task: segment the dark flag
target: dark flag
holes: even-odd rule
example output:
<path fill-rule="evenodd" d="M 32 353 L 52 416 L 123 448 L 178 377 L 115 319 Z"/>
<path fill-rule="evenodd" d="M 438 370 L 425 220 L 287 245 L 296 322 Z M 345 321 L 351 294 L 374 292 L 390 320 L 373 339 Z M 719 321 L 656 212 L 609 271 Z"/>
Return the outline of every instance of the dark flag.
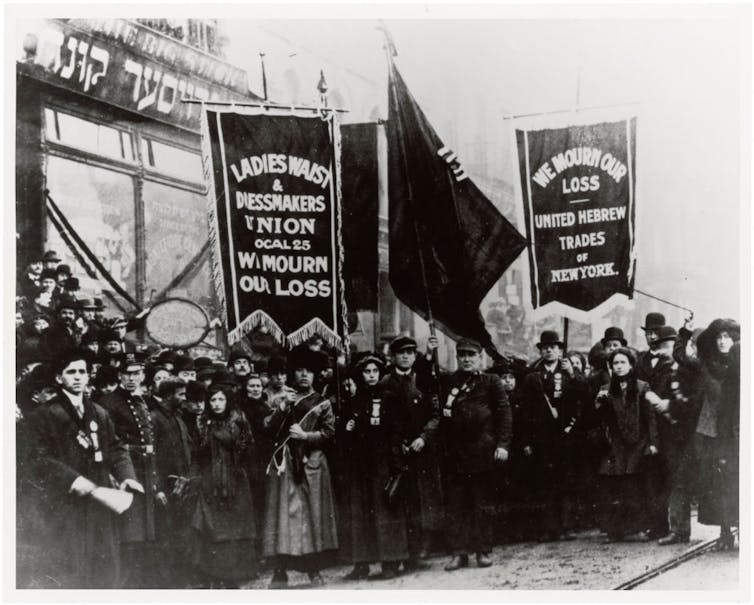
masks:
<path fill-rule="evenodd" d="M 500 213 L 464 172 L 454 153 L 444 145 L 409 92 L 403 79 L 391 61 L 389 92 L 388 152 L 389 160 L 389 263 L 390 281 L 398 298 L 415 312 L 438 323 L 453 338 L 466 337 L 478 340 L 494 358 L 499 356 L 485 327 L 479 309 L 482 299 L 526 245 L 526 240 Z"/>
<path fill-rule="evenodd" d="M 341 125 L 341 176 L 344 263 L 343 268 L 346 304 L 349 311 L 368 311 L 377 312 L 377 292 L 379 261 L 378 256 L 378 215 L 379 195 L 377 138 L 379 126 L 375 123 Z"/>

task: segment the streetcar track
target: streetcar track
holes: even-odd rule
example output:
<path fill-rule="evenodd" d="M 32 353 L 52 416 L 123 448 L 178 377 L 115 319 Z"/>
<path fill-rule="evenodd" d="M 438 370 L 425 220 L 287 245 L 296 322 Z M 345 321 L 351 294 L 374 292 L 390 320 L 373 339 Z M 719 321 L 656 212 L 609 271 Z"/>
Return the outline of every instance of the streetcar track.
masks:
<path fill-rule="evenodd" d="M 644 583 L 701 555 L 714 549 L 719 540 L 718 538 L 714 538 L 698 545 L 673 558 L 666 562 L 614 587 L 612 590 L 631 590 Z M 734 539 L 738 534 L 738 529 L 732 529 Z"/>

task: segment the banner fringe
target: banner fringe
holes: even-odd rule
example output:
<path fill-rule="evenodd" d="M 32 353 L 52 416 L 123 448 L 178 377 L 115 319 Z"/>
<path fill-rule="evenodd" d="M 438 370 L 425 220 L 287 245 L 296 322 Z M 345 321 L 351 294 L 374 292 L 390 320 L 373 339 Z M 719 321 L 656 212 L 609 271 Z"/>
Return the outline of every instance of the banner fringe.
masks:
<path fill-rule="evenodd" d="M 235 329 L 228 333 L 228 344 L 232 345 L 239 341 L 247 334 L 257 327 L 264 327 L 281 345 L 285 346 L 286 340 L 285 334 L 276 322 L 263 310 L 257 309 L 243 320 Z"/>
<path fill-rule="evenodd" d="M 205 180 L 208 184 L 206 198 L 206 202 L 208 217 L 208 237 L 210 244 L 212 282 L 223 317 L 226 329 L 228 325 L 228 309 L 225 294 L 225 288 L 221 261 L 222 251 L 218 237 L 217 206 L 216 192 L 207 111 L 203 105 L 201 111 L 201 140 L 202 162 Z M 227 338 L 230 339 L 230 333 Z"/>
<path fill-rule="evenodd" d="M 311 320 L 287 336 L 288 345 L 292 348 L 305 343 L 313 336 L 317 335 L 321 336 L 328 346 L 339 349 L 342 347 L 342 339 L 319 318 L 316 317 Z"/>

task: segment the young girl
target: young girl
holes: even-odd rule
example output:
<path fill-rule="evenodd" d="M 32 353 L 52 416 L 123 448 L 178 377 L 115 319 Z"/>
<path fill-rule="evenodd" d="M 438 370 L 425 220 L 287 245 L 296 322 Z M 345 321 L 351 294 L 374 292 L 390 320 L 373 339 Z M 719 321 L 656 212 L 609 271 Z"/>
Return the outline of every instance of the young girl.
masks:
<path fill-rule="evenodd" d="M 374 354 L 367 354 L 356 362 L 354 376 L 357 385 L 355 396 L 349 401 L 349 409 L 345 410 L 339 438 L 343 441 L 344 453 L 343 467 L 344 472 L 342 510 L 342 534 L 341 555 L 355 566 L 345 579 L 365 579 L 369 574 L 369 563 L 381 561 L 381 578 L 388 579 L 396 576 L 400 562 L 408 558 L 408 532 L 406 516 L 401 502 L 390 506 L 385 500 L 384 489 L 391 477 L 399 475 L 401 468 L 400 439 L 394 426 L 396 399 L 379 384 L 384 368 L 384 362 Z"/>
<path fill-rule="evenodd" d="M 629 534 L 640 532 L 645 529 L 649 498 L 645 484 L 644 457 L 657 455 L 657 432 L 656 419 L 648 399 L 652 395 L 648 385 L 636 378 L 634 371 L 636 360 L 632 352 L 622 347 L 611 353 L 607 361 L 612 373 L 611 381 L 604 385 L 598 393 L 595 404 L 609 447 L 600 464 L 599 473 L 603 499 L 601 528 L 607 533 L 607 541 L 620 541 Z"/>
<path fill-rule="evenodd" d="M 214 588 L 235 588 L 240 581 L 252 578 L 255 573 L 254 539 L 255 535 L 253 507 L 245 465 L 245 454 L 252 440 L 249 424 L 241 412 L 232 405 L 230 391 L 226 385 L 212 384 L 207 392 L 205 408 L 199 419 L 199 445 L 192 472 L 200 477 L 200 494 L 192 519 L 192 527 L 199 533 L 200 543 L 196 561 Z"/>

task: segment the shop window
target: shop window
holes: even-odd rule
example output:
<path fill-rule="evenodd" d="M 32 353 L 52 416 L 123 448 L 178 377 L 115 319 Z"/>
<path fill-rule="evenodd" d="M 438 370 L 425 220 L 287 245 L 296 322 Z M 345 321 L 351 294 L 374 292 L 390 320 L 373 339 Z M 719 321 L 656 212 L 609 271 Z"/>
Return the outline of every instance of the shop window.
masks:
<path fill-rule="evenodd" d="M 129 132 L 87 120 L 50 108 L 45 108 L 45 131 L 47 140 L 88 151 L 97 154 L 130 162 L 134 162 L 134 152 L 132 136 Z"/>
<path fill-rule="evenodd" d="M 162 291 L 187 265 L 200 250 L 208 238 L 208 228 L 205 197 L 200 194 L 145 180 L 143 190 L 146 245 L 146 297 L 151 298 Z M 206 267 L 196 266 L 177 287 L 178 293 L 206 308 L 210 297 L 211 283 Z"/>
<path fill-rule="evenodd" d="M 199 183 L 203 182 L 203 175 L 200 155 L 175 146 L 166 144 L 149 138 L 142 138 L 142 155 L 144 164 L 147 168 L 181 178 L 187 181 Z"/>
<path fill-rule="evenodd" d="M 117 282 L 132 295 L 135 291 L 134 186 L 130 176 L 110 170 L 54 156 L 48 156 L 46 169 L 47 185 L 52 198 L 75 230 Z M 97 295 L 103 289 L 111 289 L 107 282 L 90 279 L 78 263 L 52 224 L 48 220 L 47 231 L 48 235 L 47 248 L 55 250 L 61 255 L 63 262 L 70 265 L 74 274 L 80 281 L 82 292 L 89 295 Z M 110 308 L 111 313 L 121 313 L 116 308 Z M 129 305 L 123 301 L 124 308 L 130 309 Z"/>

